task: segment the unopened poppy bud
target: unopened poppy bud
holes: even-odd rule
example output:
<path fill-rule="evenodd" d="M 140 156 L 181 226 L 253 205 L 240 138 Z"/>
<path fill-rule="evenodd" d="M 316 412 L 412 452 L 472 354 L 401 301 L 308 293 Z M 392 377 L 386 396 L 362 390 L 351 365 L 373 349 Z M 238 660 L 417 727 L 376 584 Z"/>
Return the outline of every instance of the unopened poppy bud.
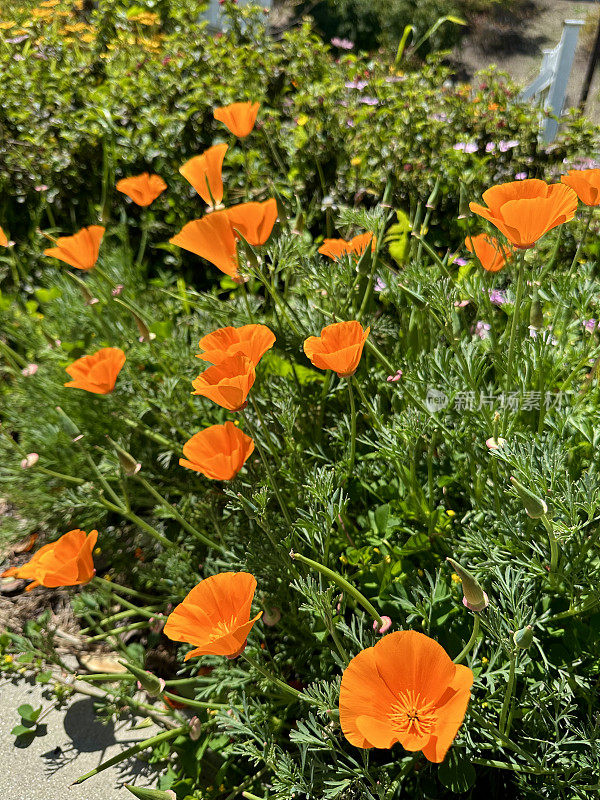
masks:
<path fill-rule="evenodd" d="M 151 673 L 129 662 L 123 661 L 118 662 L 123 666 L 136 678 L 143 689 L 151 696 L 158 696 L 164 691 L 165 681 Z"/>
<path fill-rule="evenodd" d="M 265 609 L 262 618 L 263 623 L 268 626 L 271 627 L 277 624 L 281 618 L 281 613 L 280 608 L 275 607 Z"/>
<path fill-rule="evenodd" d="M 473 575 L 452 558 L 448 557 L 446 559 L 451 565 L 456 573 L 461 579 L 463 591 L 463 604 L 470 610 L 474 612 L 479 612 L 485 609 L 489 604 L 488 596 L 487 595 Z"/>
<path fill-rule="evenodd" d="M 381 616 L 382 624 L 380 625 L 378 621 L 374 621 L 373 626 L 373 630 L 377 633 L 382 635 L 386 633 L 390 629 L 392 625 L 392 621 L 390 617 L 385 615 Z"/>
<path fill-rule="evenodd" d="M 531 518 L 536 519 L 543 517 L 547 514 L 548 508 L 544 500 L 533 493 L 513 477 L 511 476 L 510 480 L 520 498 L 527 513 Z"/>
<path fill-rule="evenodd" d="M 109 437 L 107 437 L 117 452 L 119 463 L 121 468 L 125 474 L 130 477 L 136 475 L 141 469 L 141 463 L 137 462 L 135 458 Z"/>
<path fill-rule="evenodd" d="M 81 432 L 76 425 L 66 413 L 60 407 L 56 407 L 60 422 L 63 429 L 69 436 L 75 437 L 79 436 Z"/>
<path fill-rule="evenodd" d="M 537 288 L 534 289 L 532 304 L 530 311 L 530 326 L 536 329 L 541 329 L 543 325 L 543 310 L 538 293 Z"/>
<path fill-rule="evenodd" d="M 334 722 L 339 724 L 340 717 L 339 710 L 337 709 L 327 709 L 326 712 L 330 719 Z"/>
<path fill-rule="evenodd" d="M 513 635 L 513 640 L 516 647 L 520 649 L 526 649 L 530 647 L 534 639 L 533 629 L 531 625 L 526 626 L 526 627 L 514 632 Z"/>
<path fill-rule="evenodd" d="M 164 791 L 129 785 L 125 784 L 125 786 L 132 795 L 140 800 L 176 800 L 176 794 L 171 790 Z"/>
<path fill-rule="evenodd" d="M 20 463 L 21 469 L 27 469 L 33 466 L 37 463 L 39 459 L 39 455 L 36 453 L 29 453 Z"/>
<path fill-rule="evenodd" d="M 202 727 L 201 722 L 197 716 L 195 716 L 190 719 L 189 724 L 189 733 L 191 741 L 196 741 L 200 738 Z"/>

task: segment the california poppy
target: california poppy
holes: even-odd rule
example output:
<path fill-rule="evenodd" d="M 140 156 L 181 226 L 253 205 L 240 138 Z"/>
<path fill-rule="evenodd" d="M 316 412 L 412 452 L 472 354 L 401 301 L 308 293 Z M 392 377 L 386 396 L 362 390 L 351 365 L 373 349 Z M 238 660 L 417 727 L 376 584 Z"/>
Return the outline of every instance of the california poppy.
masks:
<path fill-rule="evenodd" d="M 120 348 L 107 347 L 101 349 L 94 354 L 82 357 L 65 368 L 67 372 L 74 380 L 63 384 L 67 387 L 78 388 L 96 394 L 108 394 L 113 391 L 117 377 L 125 362 L 126 356 Z"/>
<path fill-rule="evenodd" d="M 185 655 L 185 661 L 193 657 L 208 654 L 235 657 L 243 651 L 248 634 L 255 623 L 261 617 L 262 611 L 250 620 L 251 606 L 257 584 L 255 577 L 248 572 L 225 572 L 206 578 L 199 583 L 173 611 L 169 616 L 163 630 L 164 634 L 172 640 L 191 644 L 196 648 Z"/>
<path fill-rule="evenodd" d="M 345 255 L 352 255 L 359 258 L 367 248 L 370 242 L 372 252 L 375 248 L 376 244 L 376 238 L 372 232 L 365 232 L 354 237 L 348 241 L 340 238 L 334 239 L 325 239 L 318 252 L 332 259 L 336 260 Z"/>
<path fill-rule="evenodd" d="M 497 239 L 486 234 L 482 233 L 473 237 L 468 236 L 465 240 L 465 246 L 469 252 L 474 252 L 484 270 L 492 272 L 496 272 L 503 268 L 507 261 L 511 259 L 513 255 L 508 248 L 502 246 Z"/>
<path fill-rule="evenodd" d="M 563 184 L 550 184 L 538 179 L 526 179 L 507 183 L 492 187 L 483 193 L 483 199 L 487 207 L 471 202 L 469 206 L 471 211 L 488 220 L 503 233 L 513 246 L 519 249 L 529 249 L 548 231 L 572 219 L 577 207 L 577 195 L 571 188 Z"/>
<path fill-rule="evenodd" d="M 230 207 L 225 212 L 236 235 L 241 235 L 246 242 L 253 246 L 263 245 L 268 239 L 276 222 L 278 213 L 275 199 L 271 198 L 263 202 L 249 202 Z"/>
<path fill-rule="evenodd" d="M 254 126 L 260 105 L 258 102 L 253 103 L 249 102 L 242 102 L 215 109 L 213 113 L 215 119 L 223 123 L 233 134 L 239 138 L 243 138 L 249 135 Z"/>
<path fill-rule="evenodd" d="M 225 153 L 228 148 L 228 144 L 219 144 L 209 148 L 200 155 L 192 158 L 180 167 L 179 172 L 193 187 L 208 206 L 215 207 L 220 204 L 223 198 L 222 166 Z"/>
<path fill-rule="evenodd" d="M 183 445 L 183 452 L 187 459 L 179 459 L 179 465 L 200 472 L 210 479 L 215 480 L 230 480 L 236 476 L 254 449 L 254 441 L 231 422 L 227 421 L 224 425 L 213 425 L 196 434 Z"/>
<path fill-rule="evenodd" d="M 98 258 L 100 244 L 105 231 L 105 227 L 93 225 L 83 228 L 71 237 L 59 237 L 55 247 L 44 250 L 44 255 L 50 256 L 62 261 L 77 269 L 88 270 L 94 267 Z"/>
<path fill-rule="evenodd" d="M 218 329 L 202 338 L 198 345 L 203 352 L 196 357 L 215 365 L 231 356 L 237 354 L 243 354 L 256 366 L 262 357 L 273 345 L 276 339 L 275 335 L 267 326 L 260 324 L 250 324 L 236 328 L 230 326 Z"/>
<path fill-rule="evenodd" d="M 7 247 L 9 242 L 8 238 L 1 227 L 0 228 L 0 246 L 2 246 Z"/>
<path fill-rule="evenodd" d="M 408 630 L 391 633 L 385 636 L 372 647 L 365 649 L 352 659 L 343 673 L 339 700 L 340 724 L 345 737 L 351 744 L 364 749 L 373 747 L 387 749 L 398 741 L 408 752 L 421 751 L 430 762 L 442 762 L 462 723 L 470 697 L 473 674 L 469 668 L 454 664 L 445 651 L 437 642 L 422 633 Z"/>
<path fill-rule="evenodd" d="M 370 331 L 369 326 L 364 330 L 358 321 L 333 323 L 322 329 L 320 337 L 312 336 L 304 341 L 304 351 L 314 366 L 323 369 L 331 369 L 337 373 L 339 377 L 346 377 L 352 375 L 357 369 L 362 353 L 364 345 Z"/>
<path fill-rule="evenodd" d="M 600 169 L 589 169 L 585 170 L 570 170 L 567 175 L 561 177 L 561 182 L 574 190 L 580 201 L 589 206 L 596 206 L 600 205 Z"/>
<path fill-rule="evenodd" d="M 225 211 L 216 211 L 200 219 L 194 220 L 186 224 L 178 234 L 170 239 L 169 242 L 196 254 L 210 262 L 223 272 L 235 280 L 239 280 L 236 238 L 227 215 Z"/>
<path fill-rule="evenodd" d="M 2 577 L 13 577 L 34 581 L 26 587 L 28 591 L 40 585 L 47 587 L 72 586 L 89 582 L 95 574 L 92 553 L 97 541 L 98 533 L 95 529 L 88 534 L 79 529 L 74 529 L 63 535 L 56 541 L 45 545 L 36 552 L 29 562 L 20 567 L 12 568 L 3 573 Z"/>
<path fill-rule="evenodd" d="M 145 172 L 137 176 L 125 178 L 118 181 L 115 188 L 129 197 L 139 206 L 146 207 L 150 205 L 167 187 L 165 181 L 158 175 Z"/>
<path fill-rule="evenodd" d="M 233 411 L 238 411 L 245 407 L 247 396 L 255 380 L 255 368 L 253 363 L 244 355 L 238 353 L 225 359 L 218 364 L 209 368 L 199 375 L 193 382 L 194 394 L 204 396 L 226 409 Z"/>

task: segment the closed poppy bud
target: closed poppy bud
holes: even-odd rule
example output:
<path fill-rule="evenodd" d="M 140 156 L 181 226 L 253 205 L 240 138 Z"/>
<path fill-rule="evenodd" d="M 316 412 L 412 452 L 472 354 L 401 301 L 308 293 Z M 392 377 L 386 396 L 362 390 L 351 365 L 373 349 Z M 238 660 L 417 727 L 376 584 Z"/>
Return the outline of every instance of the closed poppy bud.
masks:
<path fill-rule="evenodd" d="M 2 573 L 2 577 L 13 577 L 34 581 L 27 586 L 27 592 L 40 585 L 51 588 L 84 584 L 90 581 L 95 573 L 92 555 L 99 534 L 95 529 L 88 534 L 79 529 L 75 529 L 63 535 L 56 541 L 43 546 L 34 555 L 29 562 L 19 567 L 12 568 Z"/>
<path fill-rule="evenodd" d="M 201 581 L 172 612 L 169 616 L 163 632 L 170 640 L 192 644 L 196 648 L 185 655 L 185 661 L 193 657 L 208 654 L 230 657 L 235 657 L 241 653 L 245 647 L 247 636 L 257 620 L 261 617 L 262 611 L 250 619 L 251 607 L 257 585 L 256 578 L 247 572 L 225 572 L 212 576 Z"/>
<path fill-rule="evenodd" d="M 506 246 L 502 246 L 498 240 L 486 234 L 480 234 L 473 237 L 468 236 L 465 240 L 465 245 L 468 251 L 474 253 L 485 271 L 496 272 L 503 268 L 507 262 L 513 257 L 512 253 Z"/>
<path fill-rule="evenodd" d="M 529 625 L 513 633 L 513 642 L 518 649 L 528 649 L 532 645 L 534 638 L 533 627 Z"/>
<path fill-rule="evenodd" d="M 79 429 L 69 416 L 67 415 L 61 407 L 57 406 L 55 409 L 58 415 L 60 423 L 63 429 L 69 436 L 74 437 L 79 437 L 81 433 Z"/>
<path fill-rule="evenodd" d="M 323 328 L 319 337 L 310 337 L 304 341 L 304 351 L 314 366 L 323 369 L 331 369 L 337 373 L 339 377 L 347 377 L 353 374 L 357 369 L 370 328 L 363 329 L 360 323 L 356 321 L 335 323 Z"/>
<path fill-rule="evenodd" d="M 254 364 L 244 355 L 237 354 L 224 360 L 219 364 L 211 367 L 199 375 L 193 382 L 194 394 L 204 396 L 226 409 L 232 411 L 238 411 L 245 407 L 247 400 L 247 396 L 255 380 L 255 371 Z"/>
<path fill-rule="evenodd" d="M 209 207 L 214 208 L 222 202 L 223 196 L 222 167 L 225 154 L 228 148 L 228 144 L 219 144 L 209 148 L 200 155 L 192 158 L 179 168 L 180 173 L 192 186 Z"/>
<path fill-rule="evenodd" d="M 128 196 L 133 202 L 142 207 L 148 207 L 167 187 L 165 181 L 159 176 L 155 174 L 150 175 L 147 171 L 137 176 L 125 178 L 118 181 L 115 188 L 120 192 Z"/>
<path fill-rule="evenodd" d="M 470 207 L 471 211 L 486 219 L 502 232 L 513 246 L 519 249 L 527 249 L 534 246 L 538 239 L 555 227 L 573 219 L 577 206 L 577 195 L 571 188 L 563 184 L 550 184 L 538 179 L 528 179 L 506 183 L 492 187 L 482 194 L 486 206 L 471 202 Z"/>
<path fill-rule="evenodd" d="M 178 460 L 180 465 L 203 474 L 211 480 L 230 480 L 236 476 L 254 449 L 254 441 L 231 422 L 227 421 L 224 425 L 214 425 L 196 434 L 183 445 L 183 453 L 186 458 Z"/>
<path fill-rule="evenodd" d="M 190 738 L 193 741 L 197 741 L 200 737 L 202 730 L 202 724 L 200 720 L 196 715 L 189 720 Z"/>
<path fill-rule="evenodd" d="M 546 502 L 541 498 L 534 494 L 511 475 L 510 480 L 520 498 L 527 513 L 531 518 L 538 519 L 545 516 L 548 510 Z"/>
<path fill-rule="evenodd" d="M 108 437 L 110 442 L 116 451 L 120 466 L 126 476 L 132 477 L 137 474 L 141 469 L 141 464 L 130 454 L 118 444 Z"/>
<path fill-rule="evenodd" d="M 171 790 L 164 791 L 124 784 L 125 787 L 131 794 L 139 800 L 176 800 L 176 794 Z"/>
<path fill-rule="evenodd" d="M 71 237 L 59 237 L 55 247 L 44 250 L 44 255 L 56 258 L 77 269 L 88 270 L 94 267 L 98 258 L 100 244 L 105 230 L 103 226 L 89 226 L 82 229 Z"/>
<path fill-rule="evenodd" d="M 262 357 L 273 345 L 276 339 L 275 335 L 267 326 L 260 324 L 250 324 L 237 328 L 229 326 L 215 331 L 203 337 L 198 344 L 203 352 L 196 357 L 215 365 L 231 356 L 237 354 L 245 355 L 256 366 Z"/>
<path fill-rule="evenodd" d="M 589 206 L 596 206 L 600 205 L 600 169 L 579 170 L 570 170 L 567 175 L 561 177 L 561 182 L 575 191 L 580 201 Z"/>
<path fill-rule="evenodd" d="M 26 469 L 30 468 L 36 464 L 39 460 L 39 454 L 35 453 L 29 453 L 20 463 L 21 469 Z"/>
<path fill-rule="evenodd" d="M 165 685 L 165 681 L 148 671 L 126 661 L 119 661 L 119 663 L 127 669 L 137 680 L 143 689 L 151 696 L 158 696 L 164 691 Z"/>
<path fill-rule="evenodd" d="M 91 355 L 82 357 L 64 369 L 74 380 L 63 384 L 67 387 L 82 389 L 91 393 L 105 395 L 113 391 L 118 375 L 126 361 L 125 353 L 120 348 L 106 347 Z"/>
<path fill-rule="evenodd" d="M 376 239 L 373 232 L 368 232 L 358 235 L 347 241 L 343 239 L 325 239 L 318 252 L 334 260 L 338 260 L 345 255 L 351 255 L 356 258 L 362 255 L 370 245 L 371 252 L 375 250 L 376 243 Z"/>
<path fill-rule="evenodd" d="M 488 597 L 473 575 L 452 558 L 448 557 L 446 559 L 451 565 L 456 573 L 461 579 L 464 597 L 463 598 L 463 604 L 470 610 L 474 612 L 480 612 L 488 606 L 489 602 Z"/>
<path fill-rule="evenodd" d="M 214 110 L 213 115 L 215 119 L 223 123 L 233 134 L 239 138 L 245 138 L 253 130 L 260 105 L 258 102 L 242 102 L 228 105 Z"/>
<path fill-rule="evenodd" d="M 544 322 L 542 305 L 540 301 L 537 288 L 534 288 L 532 303 L 530 311 L 530 326 L 538 330 L 542 328 Z"/>

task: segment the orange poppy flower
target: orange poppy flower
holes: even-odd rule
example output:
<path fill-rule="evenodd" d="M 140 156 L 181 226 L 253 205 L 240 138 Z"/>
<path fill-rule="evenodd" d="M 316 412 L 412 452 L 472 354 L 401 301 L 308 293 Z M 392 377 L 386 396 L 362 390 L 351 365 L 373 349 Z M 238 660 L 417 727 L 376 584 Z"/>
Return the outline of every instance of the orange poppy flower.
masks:
<path fill-rule="evenodd" d="M 196 357 L 215 365 L 220 363 L 227 358 L 236 354 L 243 354 L 256 366 L 262 357 L 273 345 L 276 339 L 275 335 L 267 326 L 260 324 L 250 324 L 236 328 L 230 326 L 218 329 L 202 338 L 199 343 L 199 347 L 203 352 Z"/>
<path fill-rule="evenodd" d="M 254 441 L 231 422 L 227 421 L 224 425 L 213 425 L 196 434 L 183 445 L 183 452 L 187 459 L 179 459 L 179 465 L 194 470 L 203 474 L 208 478 L 214 480 L 230 480 L 237 475 L 254 449 Z"/>
<path fill-rule="evenodd" d="M 115 188 L 129 197 L 139 206 L 146 207 L 150 205 L 167 187 L 165 181 L 158 175 L 145 172 L 137 176 L 125 178 L 118 181 Z"/>
<path fill-rule="evenodd" d="M 503 233 L 513 246 L 519 249 L 529 249 L 548 231 L 572 219 L 577 207 L 577 195 L 571 188 L 563 184 L 550 184 L 538 179 L 528 179 L 506 183 L 492 187 L 482 194 L 487 207 L 471 202 L 470 210 L 488 220 Z"/>
<path fill-rule="evenodd" d="M 56 258 L 77 269 L 88 270 L 94 267 L 98 258 L 100 244 L 105 231 L 105 227 L 93 225 L 83 228 L 71 237 L 59 237 L 55 247 L 44 250 L 44 255 Z"/>
<path fill-rule="evenodd" d="M 92 553 L 98 537 L 98 533 L 95 529 L 88 534 L 79 529 L 74 529 L 63 535 L 56 541 L 43 546 L 34 555 L 29 562 L 20 567 L 12 568 L 3 572 L 2 577 L 13 577 L 34 581 L 27 586 L 27 592 L 40 585 L 51 588 L 62 586 L 73 586 L 89 582 L 95 574 Z"/>
<path fill-rule="evenodd" d="M 255 380 L 255 368 L 253 363 L 244 355 L 238 353 L 225 359 L 217 365 L 210 367 L 198 376 L 192 383 L 195 390 L 192 394 L 204 396 L 226 409 L 232 411 L 239 411 L 245 407 L 247 396 Z"/>
<path fill-rule="evenodd" d="M 200 155 L 192 158 L 179 168 L 179 172 L 194 188 L 208 206 L 215 207 L 222 202 L 223 196 L 222 167 L 225 154 L 228 148 L 228 144 L 219 144 L 209 148 Z"/>
<path fill-rule="evenodd" d="M 278 215 L 276 200 L 272 198 L 263 202 L 249 202 L 230 207 L 224 212 L 227 216 L 233 229 L 237 236 L 241 235 L 246 242 L 253 246 L 259 246 L 264 244 L 270 236 Z"/>
<path fill-rule="evenodd" d="M 215 109 L 213 113 L 214 118 L 224 124 L 233 134 L 239 138 L 245 138 L 253 130 L 260 105 L 258 102 L 253 103 L 249 102 L 242 102 Z"/>
<path fill-rule="evenodd" d="M 421 751 L 430 762 L 442 762 L 462 723 L 470 697 L 473 674 L 469 668 L 454 664 L 445 651 L 436 641 L 421 633 L 409 630 L 387 634 L 373 647 L 365 649 L 352 659 L 342 676 L 339 705 L 341 727 L 345 737 L 351 744 L 364 749 L 373 747 L 387 749 L 398 741 L 408 752 Z"/>
<path fill-rule="evenodd" d="M 336 239 L 325 239 L 318 252 L 332 259 L 336 260 L 340 258 L 344 255 L 352 255 L 357 258 L 360 257 L 371 242 L 371 250 L 374 251 L 376 244 L 376 238 L 372 232 L 366 232 L 352 238 L 348 241 L 340 238 Z"/>
<path fill-rule="evenodd" d="M 2 246 L 7 247 L 9 242 L 8 238 L 1 227 L 0 228 L 0 246 Z"/>
<path fill-rule="evenodd" d="M 126 360 L 124 352 L 120 348 L 107 347 L 101 349 L 94 354 L 82 357 L 65 368 L 67 372 L 74 380 L 66 383 L 63 386 L 82 389 L 95 394 L 108 394 L 113 391 L 117 377 Z"/>
<path fill-rule="evenodd" d="M 207 260 L 235 280 L 239 279 L 236 239 L 228 217 L 226 211 L 217 211 L 197 220 L 187 223 L 177 235 L 171 238 L 170 242 Z"/>
<path fill-rule="evenodd" d="M 262 611 L 250 620 L 251 606 L 257 584 L 255 577 L 248 572 L 225 572 L 206 578 L 199 583 L 173 611 L 168 618 L 163 631 L 165 635 L 174 641 L 189 643 L 196 648 L 185 656 L 185 661 L 193 657 L 208 654 L 235 657 L 244 650 L 248 634 L 255 623 L 262 616 Z"/>
<path fill-rule="evenodd" d="M 357 369 L 362 353 L 364 345 L 370 331 L 369 326 L 364 330 L 359 322 L 355 321 L 333 323 L 322 329 L 320 337 L 310 337 L 304 341 L 304 351 L 314 366 L 323 369 L 331 369 L 337 373 L 339 377 L 346 377 L 352 375 Z"/>
<path fill-rule="evenodd" d="M 586 170 L 570 170 L 567 175 L 561 177 L 561 182 L 574 190 L 580 201 L 589 206 L 596 206 L 600 205 L 600 169 L 588 169 Z"/>
<path fill-rule="evenodd" d="M 503 246 L 497 239 L 486 234 L 482 233 L 473 237 L 468 236 L 465 240 L 465 245 L 468 251 L 474 253 L 480 262 L 485 271 L 496 272 L 503 268 L 507 262 L 513 257 L 513 253 Z"/>

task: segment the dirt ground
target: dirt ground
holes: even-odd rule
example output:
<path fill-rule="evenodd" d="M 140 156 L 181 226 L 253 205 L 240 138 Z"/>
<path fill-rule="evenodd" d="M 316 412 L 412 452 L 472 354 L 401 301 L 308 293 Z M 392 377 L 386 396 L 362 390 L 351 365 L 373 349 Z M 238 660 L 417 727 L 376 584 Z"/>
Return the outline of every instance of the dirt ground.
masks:
<path fill-rule="evenodd" d="M 575 60 L 568 89 L 567 107 L 578 105 L 590 53 L 594 42 L 600 11 L 600 3 L 596 0 L 534 0 L 523 6 L 521 12 L 516 14 L 508 8 L 509 4 L 500 0 L 493 15 L 488 13 L 474 20 L 468 35 L 461 43 L 454 55 L 460 70 L 467 79 L 477 70 L 494 64 L 507 73 L 518 83 L 529 84 L 538 74 L 544 49 L 551 49 L 559 42 L 564 20 L 578 19 L 586 21 L 580 32 Z M 596 122 L 600 122 L 600 64 L 592 84 L 586 109 L 588 116 Z"/>

